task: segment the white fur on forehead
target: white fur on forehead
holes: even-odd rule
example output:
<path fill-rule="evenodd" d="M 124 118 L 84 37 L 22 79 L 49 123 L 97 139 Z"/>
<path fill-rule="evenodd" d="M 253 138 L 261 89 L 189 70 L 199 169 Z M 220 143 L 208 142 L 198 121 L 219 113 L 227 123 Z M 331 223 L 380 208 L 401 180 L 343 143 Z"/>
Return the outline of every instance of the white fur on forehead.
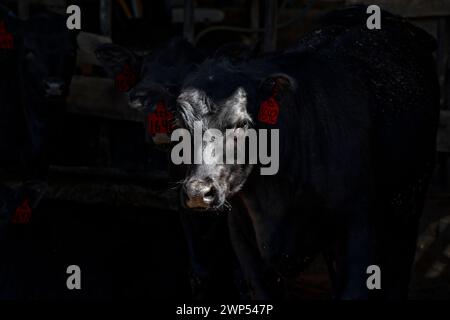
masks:
<path fill-rule="evenodd" d="M 230 97 L 226 99 L 224 103 L 224 107 L 218 115 L 217 123 L 222 126 L 228 124 L 235 124 L 243 121 L 247 121 L 252 122 L 251 116 L 249 114 L 247 110 L 247 94 L 245 90 L 240 86 Z"/>
<path fill-rule="evenodd" d="M 178 107 L 178 114 L 181 118 L 187 128 L 192 129 L 195 121 L 201 121 L 205 122 L 204 115 L 209 112 L 208 101 L 206 95 L 201 91 L 195 88 L 188 88 L 183 90 L 180 94 L 177 99 Z"/>
<path fill-rule="evenodd" d="M 206 94 L 202 91 L 198 89 L 194 88 L 187 88 L 182 91 L 179 96 L 177 100 L 180 105 L 192 109 L 192 112 L 198 114 L 198 116 L 202 116 L 210 111 L 208 106 L 210 103 L 208 98 Z"/>
<path fill-rule="evenodd" d="M 188 128 L 192 128 L 194 121 L 202 121 L 205 127 L 223 128 L 232 125 L 236 125 L 244 121 L 249 122 L 253 122 L 247 110 L 247 93 L 242 87 L 238 87 L 230 96 L 217 104 L 209 99 L 205 92 L 196 88 L 187 88 L 182 91 L 177 100 L 179 107 L 179 114 Z"/>

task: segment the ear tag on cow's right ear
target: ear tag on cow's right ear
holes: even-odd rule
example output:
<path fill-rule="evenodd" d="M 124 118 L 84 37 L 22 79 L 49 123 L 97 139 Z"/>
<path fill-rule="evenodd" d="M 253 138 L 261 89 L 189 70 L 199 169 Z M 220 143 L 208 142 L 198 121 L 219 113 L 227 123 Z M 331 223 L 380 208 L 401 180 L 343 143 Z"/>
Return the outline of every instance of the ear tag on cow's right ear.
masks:
<path fill-rule="evenodd" d="M 135 73 L 132 69 L 127 63 L 126 65 L 124 65 L 123 69 L 120 73 L 116 75 L 115 80 L 115 84 L 116 90 L 123 93 L 128 91 L 135 85 L 137 81 L 137 77 Z"/>
<path fill-rule="evenodd" d="M 17 207 L 11 221 L 14 224 L 26 224 L 30 223 L 31 218 L 32 214 L 32 210 L 29 204 L 29 200 L 26 196 L 23 201 L 20 205 L 21 206 Z"/>
<path fill-rule="evenodd" d="M 13 35 L 9 32 L 7 30 L 4 21 L 0 21 L 0 49 L 10 49 L 8 50 L 14 49 L 14 40 Z"/>
<path fill-rule="evenodd" d="M 277 122 L 280 110 L 279 104 L 277 100 L 276 101 L 275 93 L 273 93 L 270 97 L 262 102 L 260 106 L 258 117 L 258 121 L 266 124 L 275 125 Z"/>
<path fill-rule="evenodd" d="M 172 112 L 168 111 L 164 102 L 157 103 L 155 111 L 148 114 L 147 121 L 147 133 L 151 136 L 153 141 L 156 145 L 168 143 L 170 142 L 170 135 L 174 129 L 173 122 L 174 116 Z"/>

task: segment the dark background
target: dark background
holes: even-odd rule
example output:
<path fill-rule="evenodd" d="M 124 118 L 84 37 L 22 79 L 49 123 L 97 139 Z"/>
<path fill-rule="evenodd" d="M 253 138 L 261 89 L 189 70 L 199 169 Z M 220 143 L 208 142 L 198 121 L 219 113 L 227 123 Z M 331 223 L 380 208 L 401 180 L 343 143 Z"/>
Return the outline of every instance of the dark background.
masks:
<path fill-rule="evenodd" d="M 97 90 L 111 90 L 111 101 L 123 99 L 112 88 L 97 87 L 97 80 L 106 78 L 104 71 L 96 62 L 88 59 L 80 52 L 76 75 L 59 136 L 52 143 L 57 151 L 53 157 L 47 194 L 33 214 L 32 223 L 28 225 L 15 225 L 2 235 L 1 256 L 0 298 L 51 299 L 87 299 L 138 298 L 187 299 L 191 298 L 188 271 L 188 258 L 185 240 L 176 208 L 176 198 L 167 181 L 167 156 L 146 142 L 143 120 L 129 111 L 125 103 L 113 104 L 108 101 L 98 104 L 92 103 L 95 99 L 78 98 L 84 84 L 89 83 L 93 96 Z M 406 17 L 438 38 L 439 48 L 436 56 L 442 87 L 442 117 L 438 143 L 438 160 L 422 223 L 410 298 L 425 299 L 450 299 L 450 193 L 447 170 L 450 135 L 449 131 L 447 70 L 450 6 L 441 1 L 415 1 L 413 6 L 408 0 L 368 1 Z M 183 8 L 183 1 L 142 1 L 142 15 L 129 17 L 118 1 L 111 1 L 110 29 L 102 25 L 100 17 L 101 1 L 84 0 L 78 1 L 29 1 L 29 7 L 20 7 L 28 1 L 1 1 L 24 18 L 41 5 L 61 13 L 69 3 L 76 3 L 82 8 L 82 31 L 110 37 L 113 42 L 129 47 L 140 53 L 150 52 L 174 36 L 181 36 L 184 30 L 183 21 L 172 22 L 172 10 Z M 194 7 L 213 9 L 225 17 L 219 22 L 200 21 L 195 24 L 195 35 L 211 26 L 222 25 L 250 28 L 253 7 L 254 25 L 264 28 L 264 1 L 238 0 L 197 0 Z M 293 44 L 301 35 L 315 27 L 320 16 L 333 9 L 355 1 L 315 1 L 302 18 L 277 32 L 276 45 L 279 50 Z M 305 274 L 301 275 L 291 291 L 294 298 L 325 299 L 330 297 L 328 276 L 320 256 Z M 227 43 L 234 42 L 244 43 L 260 51 L 264 46 L 264 32 L 254 33 L 214 31 L 199 40 L 196 46 L 208 53 Z M 277 1 L 279 21 L 287 21 L 296 17 L 309 1 Z M 82 290 L 69 291 L 66 287 L 66 268 L 71 264 L 79 265 L 82 272 Z M 2 172 L 2 182 L 14 185 L 14 179 Z M 124 1 L 131 10 L 131 1 Z"/>

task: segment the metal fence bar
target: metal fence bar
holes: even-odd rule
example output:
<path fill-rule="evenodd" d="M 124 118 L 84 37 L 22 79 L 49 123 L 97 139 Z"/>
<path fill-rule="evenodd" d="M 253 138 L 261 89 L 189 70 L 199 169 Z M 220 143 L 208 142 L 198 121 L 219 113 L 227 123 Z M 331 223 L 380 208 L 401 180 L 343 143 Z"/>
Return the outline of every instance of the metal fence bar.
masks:
<path fill-rule="evenodd" d="M 192 0 L 185 0 L 184 5 L 184 19 L 183 34 L 185 39 L 191 43 L 194 43 L 194 1 Z"/>
<path fill-rule="evenodd" d="M 30 13 L 29 10 L 29 0 L 22 0 L 18 2 L 18 14 L 19 18 L 24 19 L 28 19 Z"/>
<path fill-rule="evenodd" d="M 111 0 L 101 0 L 100 3 L 100 30 L 101 34 L 106 36 L 111 37 L 112 31 L 112 5 Z"/>
<path fill-rule="evenodd" d="M 251 5 L 250 13 L 250 17 L 251 23 L 250 28 L 256 30 L 260 28 L 260 1 L 258 0 L 252 0 Z M 254 44 L 256 44 L 258 40 L 258 34 L 255 32 L 252 36 L 253 45 Z"/>
<path fill-rule="evenodd" d="M 264 52 L 276 51 L 277 31 L 277 1 L 271 0 L 265 0 L 265 5 L 264 9 L 265 21 L 264 43 L 263 48 Z"/>

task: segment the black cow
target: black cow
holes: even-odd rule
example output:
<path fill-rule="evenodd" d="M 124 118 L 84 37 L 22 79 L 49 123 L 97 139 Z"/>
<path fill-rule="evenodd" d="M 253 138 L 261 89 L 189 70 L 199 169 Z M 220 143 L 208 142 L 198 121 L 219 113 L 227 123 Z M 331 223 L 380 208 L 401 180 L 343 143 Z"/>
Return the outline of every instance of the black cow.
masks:
<path fill-rule="evenodd" d="M 4 27 L 4 34 L 11 38 L 13 42 L 0 44 L 2 75 L 0 79 L 0 131 L 0 146 L 2 157 L 1 163 L 3 167 L 14 167 L 18 169 L 24 180 L 41 179 L 45 177 L 48 164 L 48 133 L 57 115 L 61 114 L 64 100 L 68 93 L 71 79 L 75 68 L 76 54 L 76 32 L 69 31 L 66 26 L 66 18 L 56 14 L 44 12 L 34 15 L 24 22 L 16 18 L 5 10 L 0 10 L 0 22 Z"/>
<path fill-rule="evenodd" d="M 5 8 L 0 7 L 0 67 L 2 71 L 0 79 L 0 167 L 24 182 L 29 186 L 33 185 L 30 181 L 41 181 L 45 180 L 49 163 L 48 154 L 51 149 L 50 132 L 56 124 L 63 111 L 65 97 L 67 96 L 71 78 L 75 68 L 76 52 L 76 32 L 72 32 L 67 29 L 65 17 L 50 12 L 39 12 L 26 21 L 20 20 Z M 37 204 L 37 200 L 32 203 Z"/>
<path fill-rule="evenodd" d="M 185 40 L 176 38 L 155 51 L 144 56 L 139 56 L 129 49 L 113 44 L 105 44 L 100 46 L 96 51 L 97 57 L 108 73 L 116 79 L 120 81 L 120 77 L 127 70 L 134 75 L 133 79 L 127 84 L 117 84 L 119 90 L 127 92 L 129 101 L 130 107 L 140 110 L 147 109 L 152 112 L 157 104 L 160 100 L 173 102 L 170 96 L 176 95 L 181 83 L 185 76 L 204 60 L 204 55 Z"/>
<path fill-rule="evenodd" d="M 97 56 L 109 75 L 116 79 L 116 88 L 127 93 L 128 101 L 131 108 L 142 111 L 146 117 L 147 135 L 152 135 L 150 141 L 166 150 L 170 140 L 169 135 L 173 120 L 171 114 L 176 108 L 176 99 L 183 81 L 187 74 L 195 71 L 197 67 L 205 58 L 203 53 L 181 38 L 175 38 L 153 52 L 142 57 L 128 49 L 114 44 L 103 44 L 96 51 Z M 181 208 L 180 215 L 188 246 L 191 269 L 190 277 L 194 299 L 214 299 L 237 293 L 236 286 L 232 279 L 237 279 L 239 286 L 239 270 L 236 277 L 229 272 L 236 265 L 228 237 L 226 216 L 215 215 L 207 216 L 198 216 Z M 185 173 L 183 167 L 169 166 L 171 181 L 177 181 L 183 178 Z M 152 119 L 157 113 L 168 116 L 158 128 L 152 121 L 158 122 L 162 119 Z M 227 55 L 234 51 L 241 52 L 245 50 L 236 50 L 237 45 L 230 49 L 226 48 L 216 54 Z M 162 107 L 163 112 L 157 111 Z"/>
<path fill-rule="evenodd" d="M 47 12 L 36 13 L 26 21 L 20 20 L 0 5 L 0 170 L 16 180 L 21 181 L 22 185 L 13 188 L 2 185 L 0 180 L 0 231 L 1 235 L 0 298 L 14 298 L 23 297 L 27 294 L 24 290 L 32 280 L 29 277 L 30 241 L 28 232 L 15 232 L 22 226 L 12 226 L 11 224 L 26 224 L 30 221 L 32 210 L 36 208 L 45 191 L 50 152 L 55 148 L 52 137 L 64 111 L 64 101 L 68 93 L 72 75 L 75 69 L 76 55 L 76 32 L 69 31 L 66 26 L 66 17 Z"/>
<path fill-rule="evenodd" d="M 195 210 L 217 210 L 231 202 L 233 209 L 228 216 L 232 240 L 254 299 L 265 299 L 284 296 L 284 283 L 300 272 L 317 253 L 324 252 L 329 259 L 330 271 L 334 275 L 334 296 L 341 299 L 363 299 L 371 297 L 406 298 L 416 242 L 418 223 L 434 162 L 436 134 L 439 110 L 439 92 L 433 57 L 434 41 L 425 32 L 383 11 L 382 30 L 367 30 L 365 8 L 357 7 L 331 14 L 325 27 L 307 36 L 294 51 L 273 54 L 241 64 L 233 64 L 224 59 L 209 59 L 193 74 L 187 78 L 178 100 L 179 108 L 176 116 L 181 125 L 193 132 L 194 121 L 201 121 L 204 130 L 214 127 L 224 133 L 226 129 L 237 129 L 238 134 L 246 134 L 249 129 L 279 129 L 279 172 L 274 175 L 260 175 L 259 164 L 192 164 L 181 191 L 183 205 Z M 369 291 L 366 285 L 367 269 L 371 264 L 381 267 L 381 290 Z M 203 141 L 194 152 L 204 152 L 214 139 Z M 264 113 L 270 101 L 271 114 Z"/>

